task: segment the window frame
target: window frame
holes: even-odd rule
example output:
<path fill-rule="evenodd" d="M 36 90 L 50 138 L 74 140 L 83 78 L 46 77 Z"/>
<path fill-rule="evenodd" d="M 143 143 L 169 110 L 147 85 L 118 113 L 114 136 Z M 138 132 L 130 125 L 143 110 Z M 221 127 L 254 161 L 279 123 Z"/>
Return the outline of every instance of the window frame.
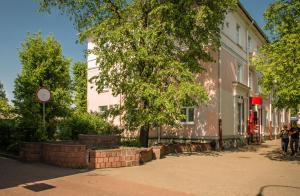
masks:
<path fill-rule="evenodd" d="M 237 82 L 242 83 L 243 83 L 244 77 L 244 72 L 243 74 L 244 70 L 244 65 L 242 63 L 238 63 L 237 65 L 236 78 Z"/>
<path fill-rule="evenodd" d="M 98 106 L 99 112 L 101 114 L 105 113 L 109 108 L 108 105 L 100 105 L 102 106 Z M 103 110 L 100 109 L 104 107 L 107 107 L 105 108 L 107 109 Z"/>
<path fill-rule="evenodd" d="M 185 116 L 186 118 L 184 122 L 182 118 L 180 122 L 182 125 L 194 125 L 195 123 L 195 107 L 188 107 L 184 106 L 186 107 L 181 107 L 181 110 L 185 109 Z M 189 118 L 189 111 L 192 110 L 193 110 L 193 117 L 192 122 Z"/>

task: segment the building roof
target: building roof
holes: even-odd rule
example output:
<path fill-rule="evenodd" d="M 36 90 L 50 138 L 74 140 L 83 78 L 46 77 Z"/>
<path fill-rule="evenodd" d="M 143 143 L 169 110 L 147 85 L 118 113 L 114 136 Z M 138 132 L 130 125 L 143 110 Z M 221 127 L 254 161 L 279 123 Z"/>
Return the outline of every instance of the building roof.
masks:
<path fill-rule="evenodd" d="M 268 38 L 261 28 L 259 26 L 252 16 L 249 13 L 246 9 L 240 2 L 239 0 L 238 5 L 239 7 L 251 22 L 253 22 L 254 27 L 255 27 L 258 31 L 269 44 L 270 42 Z"/>

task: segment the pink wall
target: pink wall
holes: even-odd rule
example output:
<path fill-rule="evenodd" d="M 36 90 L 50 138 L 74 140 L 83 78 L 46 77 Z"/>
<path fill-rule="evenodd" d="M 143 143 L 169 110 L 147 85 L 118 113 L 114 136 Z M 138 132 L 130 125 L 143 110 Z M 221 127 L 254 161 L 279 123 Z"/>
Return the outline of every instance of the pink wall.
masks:
<path fill-rule="evenodd" d="M 217 61 L 214 63 L 203 63 L 202 66 L 206 69 L 199 77 L 199 81 L 204 87 L 208 93 L 209 99 L 208 103 L 201 106 L 195 109 L 195 121 L 193 125 L 185 125 L 181 128 L 166 127 L 162 127 L 161 132 L 161 137 L 169 137 L 174 136 L 180 138 L 191 138 L 212 137 L 217 137 L 218 133 L 218 65 Z M 157 137 L 157 132 L 155 129 L 151 130 L 149 136 L 152 137 Z M 214 59 L 218 59 L 217 52 L 213 54 Z"/>
<path fill-rule="evenodd" d="M 88 112 L 99 112 L 99 106 L 103 106 L 107 105 L 107 106 L 116 104 L 120 105 L 120 96 L 114 97 L 113 95 L 112 97 L 111 91 L 105 92 L 99 94 L 96 90 L 96 85 L 89 82 L 88 81 L 87 98 L 88 96 L 87 102 L 87 106 Z M 94 76 L 99 74 L 99 72 L 97 68 L 96 69 L 92 69 L 88 70 L 88 79 L 92 78 Z M 118 117 L 116 117 L 113 122 L 116 125 L 120 125 L 120 118 Z"/>

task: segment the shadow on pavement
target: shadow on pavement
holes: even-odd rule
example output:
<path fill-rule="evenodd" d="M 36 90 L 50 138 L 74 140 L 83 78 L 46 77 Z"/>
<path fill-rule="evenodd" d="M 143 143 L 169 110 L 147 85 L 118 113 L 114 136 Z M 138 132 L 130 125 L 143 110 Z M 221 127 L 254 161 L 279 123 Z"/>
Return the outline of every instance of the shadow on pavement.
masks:
<path fill-rule="evenodd" d="M 215 151 L 206 151 L 204 152 L 185 152 L 175 153 L 171 153 L 165 156 L 164 158 L 169 156 L 178 157 L 194 156 L 196 155 L 197 156 L 209 156 L 216 157 L 221 156 L 223 155 L 219 152 Z"/>
<path fill-rule="evenodd" d="M 268 185 L 261 187 L 258 194 L 255 196 L 261 196 L 265 195 L 263 193 L 263 191 L 269 188 L 283 188 L 290 189 L 294 189 L 300 193 L 300 187 L 293 186 L 279 185 Z"/>
<path fill-rule="evenodd" d="M 298 154 L 295 156 L 291 156 L 289 151 L 287 154 L 283 154 L 281 150 L 279 149 L 275 149 L 277 150 L 274 150 L 262 153 L 259 155 L 262 155 L 270 159 L 270 160 L 279 161 L 286 161 L 295 162 L 300 164 L 300 155 L 298 151 Z"/>
<path fill-rule="evenodd" d="M 5 158 L 0 156 L 0 189 L 10 188 L 13 187 L 24 184 L 33 183 L 38 181 L 51 179 L 81 173 L 89 171 L 90 170 L 84 169 L 77 169 L 61 168 L 43 164 L 41 163 L 24 163 L 13 159 Z"/>
<path fill-rule="evenodd" d="M 262 143 L 264 144 L 252 144 L 241 147 L 234 149 L 227 150 L 227 152 L 256 152 L 260 149 L 266 148 L 270 148 L 274 145 L 266 144 Z"/>

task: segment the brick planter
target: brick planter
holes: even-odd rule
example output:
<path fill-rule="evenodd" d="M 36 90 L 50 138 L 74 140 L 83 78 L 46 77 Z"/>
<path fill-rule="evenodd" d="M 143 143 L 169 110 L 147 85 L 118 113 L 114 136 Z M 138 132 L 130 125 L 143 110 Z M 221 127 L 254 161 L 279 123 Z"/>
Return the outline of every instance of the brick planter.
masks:
<path fill-rule="evenodd" d="M 37 162 L 41 160 L 42 152 L 42 143 L 24 142 L 22 144 L 21 142 L 20 154 L 20 158 L 22 161 L 31 162 Z"/>
<path fill-rule="evenodd" d="M 140 155 L 140 163 L 144 163 L 152 160 L 153 158 L 153 149 L 151 148 L 145 148 L 143 149 L 139 149 L 140 153 L 139 151 Z"/>
<path fill-rule="evenodd" d="M 37 162 L 41 161 L 48 164 L 64 167 L 77 168 L 87 167 L 87 150 L 85 145 L 80 145 L 70 142 L 43 143 L 35 143 L 25 142 L 21 144 L 20 155 L 20 159 L 27 162 Z"/>
<path fill-rule="evenodd" d="M 89 148 L 94 148 L 92 147 L 101 148 L 115 148 L 120 146 L 121 137 L 112 135 L 113 136 L 107 135 L 109 136 L 95 135 L 83 134 L 79 134 L 78 138 L 78 142 L 85 145 Z"/>
<path fill-rule="evenodd" d="M 82 168 L 87 166 L 87 150 L 85 145 L 71 144 L 48 143 L 47 143 L 43 143 L 43 149 L 42 158 L 43 162 L 54 165 L 62 167 L 77 168 Z"/>
<path fill-rule="evenodd" d="M 102 150 L 92 150 L 90 151 L 89 164 L 89 168 L 114 168 L 123 167 L 136 166 L 140 164 L 140 150 L 136 148 L 124 148 L 120 149 Z"/>

